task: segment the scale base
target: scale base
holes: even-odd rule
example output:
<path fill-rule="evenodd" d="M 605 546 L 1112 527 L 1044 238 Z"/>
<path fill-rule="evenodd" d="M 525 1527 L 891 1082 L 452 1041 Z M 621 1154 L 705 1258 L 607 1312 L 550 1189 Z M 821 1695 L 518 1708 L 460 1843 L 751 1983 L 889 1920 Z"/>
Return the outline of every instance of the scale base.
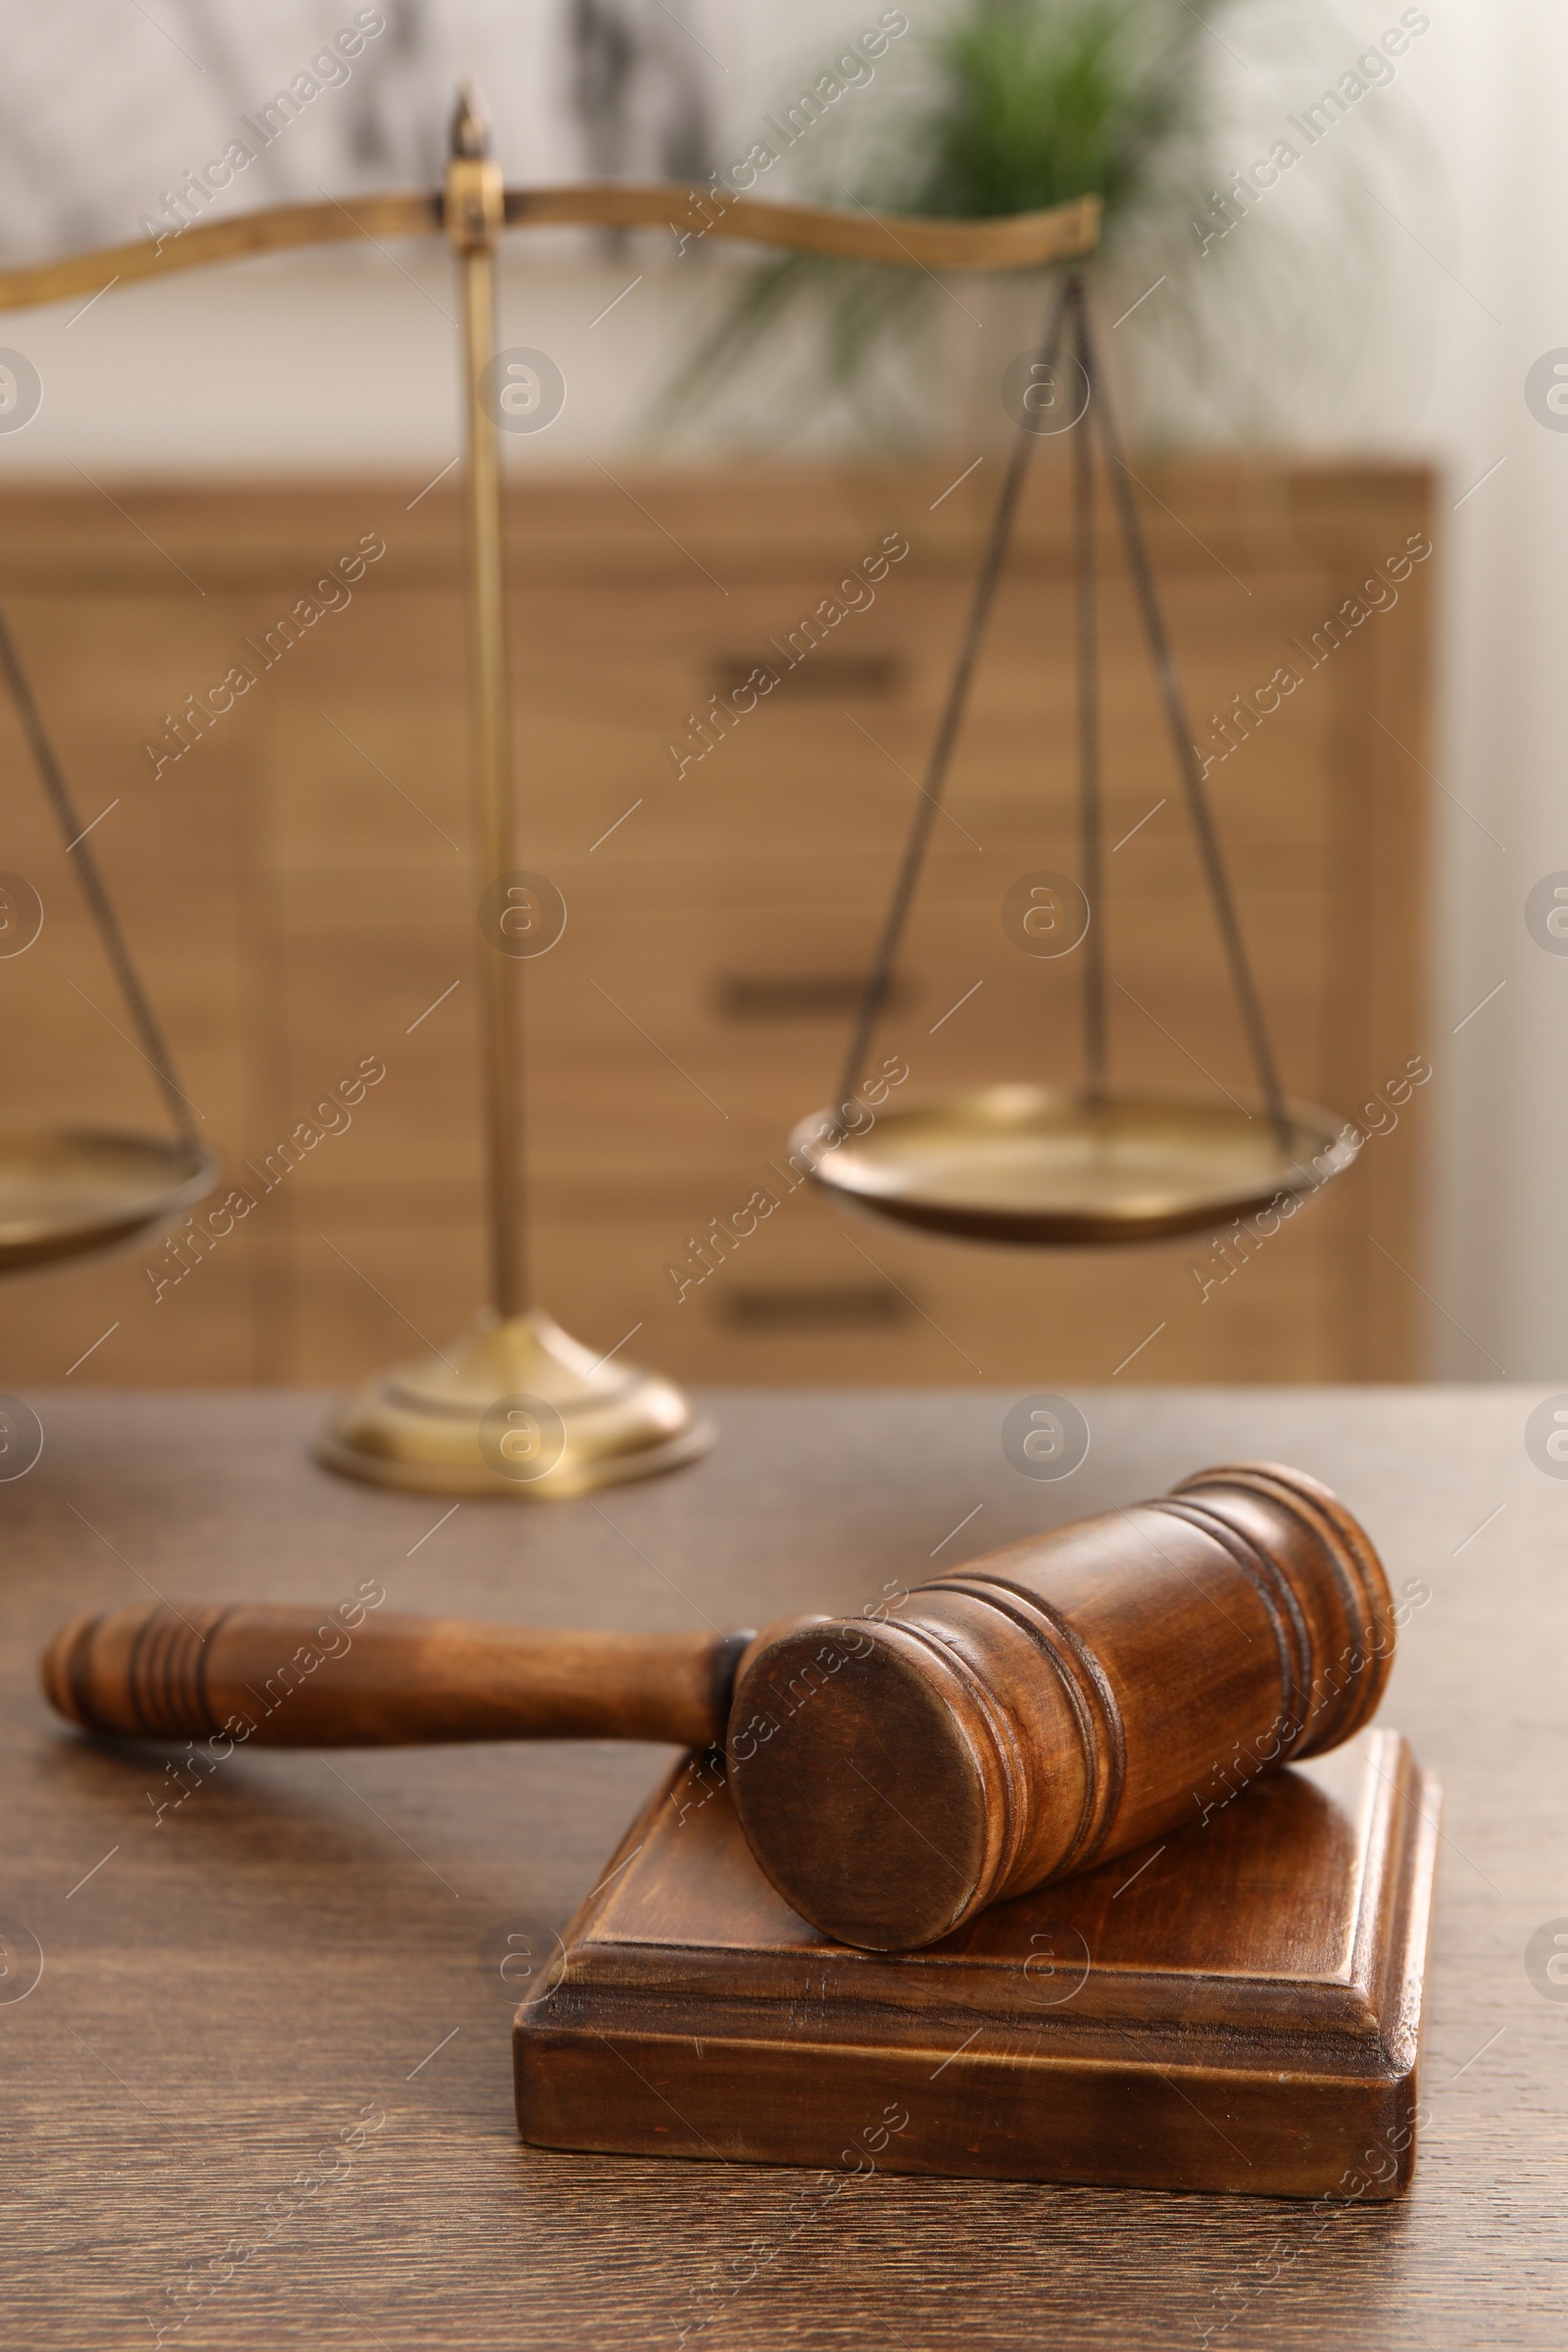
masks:
<path fill-rule="evenodd" d="M 328 1469 L 381 1486 L 434 1494 L 510 1496 L 521 1499 L 561 1499 L 673 1470 L 706 1454 L 714 1437 L 680 1390 L 662 1378 L 593 1355 L 539 1309 L 506 1319 L 487 1308 L 434 1360 L 398 1365 L 348 1396 L 333 1413 L 314 1446 L 315 1458 Z"/>

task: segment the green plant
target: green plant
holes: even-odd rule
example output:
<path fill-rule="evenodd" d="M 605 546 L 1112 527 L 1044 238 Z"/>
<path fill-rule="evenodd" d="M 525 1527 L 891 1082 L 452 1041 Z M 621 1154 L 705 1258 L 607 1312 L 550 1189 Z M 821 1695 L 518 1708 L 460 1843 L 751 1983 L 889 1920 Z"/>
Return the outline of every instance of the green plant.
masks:
<path fill-rule="evenodd" d="M 1147 200 L 1201 128 L 1206 88 L 1202 72 L 1210 30 L 1181 0 L 977 0 L 977 5 L 935 35 L 929 46 L 939 84 L 909 123 L 919 160 L 906 191 L 907 210 L 956 217 L 988 216 L 1044 208 L 1089 192 L 1102 196 L 1110 238 L 1128 212 Z M 1231 0 L 1204 0 L 1211 19 Z"/>
<path fill-rule="evenodd" d="M 1394 120 L 1335 136 L 1328 159 L 1293 174 L 1289 200 L 1270 200 L 1265 221 L 1218 244 L 1202 227 L 1229 173 L 1285 132 L 1291 114 L 1343 73 L 1366 42 L 1326 0 L 931 0 L 926 24 L 883 66 L 875 84 L 826 117 L 769 188 L 887 212 L 969 219 L 1034 210 L 1093 192 L 1102 198 L 1105 227 L 1095 270 L 1119 310 L 1165 289 L 1125 334 L 1125 372 L 1144 379 L 1142 429 L 1254 434 L 1276 428 L 1284 404 L 1340 397 L 1350 352 L 1363 351 L 1393 312 L 1378 244 L 1387 223 L 1362 185 L 1401 144 Z M 846 409 L 881 448 L 925 440 L 941 428 L 930 399 L 910 395 L 941 375 L 941 323 L 983 300 L 923 273 L 789 256 L 731 271 L 655 414 L 662 430 L 711 429 L 720 411 L 739 438 L 774 448 Z"/>
<path fill-rule="evenodd" d="M 1201 140 L 1206 109 L 1205 53 L 1213 23 L 1235 0 L 1204 0 L 1207 24 L 1180 0 L 965 0 L 886 81 L 880 103 L 863 98 L 855 120 L 822 125 L 812 169 L 800 179 L 808 193 L 881 211 L 952 218 L 995 216 L 1045 208 L 1090 192 L 1105 207 L 1105 249 L 1113 253 L 1123 228 L 1174 194 Z M 917 335 L 931 310 L 932 284 L 920 274 L 792 255 L 750 269 L 662 396 L 661 420 L 698 422 L 742 370 L 791 345 L 796 378 L 816 367 L 852 402 L 863 401 L 871 363 L 900 338 Z M 886 382 L 875 398 L 876 429 L 883 440 L 920 431 L 919 416 L 891 407 Z M 770 413 L 765 429 L 776 438 L 779 418 Z"/>

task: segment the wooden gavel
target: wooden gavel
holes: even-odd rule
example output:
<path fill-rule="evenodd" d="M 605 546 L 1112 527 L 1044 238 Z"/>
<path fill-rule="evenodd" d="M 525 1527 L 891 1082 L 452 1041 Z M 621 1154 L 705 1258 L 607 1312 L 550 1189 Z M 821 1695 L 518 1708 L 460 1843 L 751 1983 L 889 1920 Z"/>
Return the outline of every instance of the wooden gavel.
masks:
<path fill-rule="evenodd" d="M 432 1618 L 279 1607 L 132 1608 L 78 1618 L 56 1633 L 40 1661 L 45 1691 L 58 1712 L 88 1731 L 109 1736 L 321 1747 L 517 1739 L 622 1739 L 727 1747 L 729 1785 L 742 1829 L 762 1871 L 798 1913 L 836 1940 L 878 1950 L 917 1948 L 953 1933 L 986 1904 L 1092 1866 L 1212 1814 L 1268 1770 L 1346 1740 L 1373 1715 L 1392 1665 L 1396 1619 L 1384 1572 L 1363 1531 L 1327 1489 L 1296 1470 L 1246 1463 L 1202 1471 L 1163 1497 L 1027 1539 L 930 1581 L 884 1618 L 795 1619 L 755 1634 L 707 1637 L 555 1631 Z"/>

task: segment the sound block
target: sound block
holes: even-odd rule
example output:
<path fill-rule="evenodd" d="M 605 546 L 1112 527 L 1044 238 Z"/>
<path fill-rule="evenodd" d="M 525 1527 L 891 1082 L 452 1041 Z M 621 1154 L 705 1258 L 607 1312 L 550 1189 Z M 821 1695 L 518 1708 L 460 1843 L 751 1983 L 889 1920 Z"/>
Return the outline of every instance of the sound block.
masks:
<path fill-rule="evenodd" d="M 1390 2198 L 1409 2181 L 1415 2150 L 1417 2040 L 1440 1794 L 1397 1733 L 1371 1729 L 1330 1755 L 1263 1780 L 1165 1842 L 988 1910 L 945 1943 L 897 1957 L 835 1946 L 793 1915 L 751 1859 L 713 1758 L 684 1762 L 629 1834 L 569 1930 L 561 1959 L 514 2027 L 517 2116 L 524 2140 L 558 2148 L 804 2166 L 1313 2197 Z"/>

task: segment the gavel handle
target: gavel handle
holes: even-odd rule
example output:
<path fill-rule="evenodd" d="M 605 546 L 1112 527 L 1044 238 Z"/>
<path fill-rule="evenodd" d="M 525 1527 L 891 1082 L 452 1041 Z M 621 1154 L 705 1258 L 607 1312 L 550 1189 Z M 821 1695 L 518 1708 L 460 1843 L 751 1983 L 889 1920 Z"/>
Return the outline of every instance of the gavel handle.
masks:
<path fill-rule="evenodd" d="M 94 1734 L 159 1740 L 222 1739 L 284 1746 L 346 1746 L 526 1739 L 623 1739 L 698 1745 L 722 1740 L 737 1663 L 752 1635 L 641 1635 L 513 1627 L 413 1614 L 369 1614 L 370 1603 L 324 1609 L 270 1606 L 138 1606 L 78 1618 L 58 1630 L 39 1660 L 44 1691 L 59 1714 Z"/>

